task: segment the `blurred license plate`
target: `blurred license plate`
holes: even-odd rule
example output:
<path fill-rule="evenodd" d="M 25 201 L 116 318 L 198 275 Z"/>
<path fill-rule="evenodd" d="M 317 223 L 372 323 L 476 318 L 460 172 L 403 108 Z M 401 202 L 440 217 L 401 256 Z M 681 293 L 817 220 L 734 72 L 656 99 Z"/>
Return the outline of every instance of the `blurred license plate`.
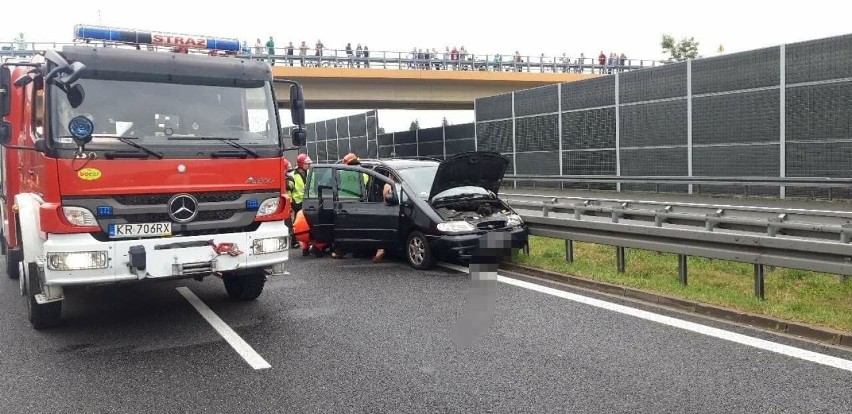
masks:
<path fill-rule="evenodd" d="M 172 231 L 171 227 L 171 223 L 166 222 L 164 223 L 149 223 L 127 224 L 110 224 L 108 227 L 109 238 L 115 238 L 141 237 L 146 236 L 171 236 Z"/>

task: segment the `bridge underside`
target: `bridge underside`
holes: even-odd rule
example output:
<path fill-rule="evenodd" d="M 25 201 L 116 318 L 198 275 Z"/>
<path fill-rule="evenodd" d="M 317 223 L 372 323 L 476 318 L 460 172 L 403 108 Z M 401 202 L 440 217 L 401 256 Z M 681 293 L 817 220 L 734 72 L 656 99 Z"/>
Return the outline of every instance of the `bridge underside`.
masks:
<path fill-rule="evenodd" d="M 283 67 L 275 66 L 273 70 L 276 79 L 286 79 L 298 81 L 303 85 L 307 109 L 473 109 L 476 98 L 536 87 L 588 78 L 595 75 L 583 74 L 572 74 L 458 71 L 437 71 L 319 68 Z M 280 107 L 288 107 L 289 85 L 279 83 L 275 88 Z"/>

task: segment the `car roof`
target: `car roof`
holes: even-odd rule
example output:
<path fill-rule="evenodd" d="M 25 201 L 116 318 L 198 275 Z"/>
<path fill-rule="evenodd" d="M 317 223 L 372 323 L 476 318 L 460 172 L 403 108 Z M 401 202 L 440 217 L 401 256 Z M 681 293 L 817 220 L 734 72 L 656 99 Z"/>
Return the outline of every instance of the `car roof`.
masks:
<path fill-rule="evenodd" d="M 401 170 L 422 167 L 431 167 L 438 166 L 440 162 L 437 160 L 428 160 L 406 159 L 383 159 L 381 160 L 361 160 L 362 165 L 377 166 L 383 165 L 391 168 L 395 170 Z"/>

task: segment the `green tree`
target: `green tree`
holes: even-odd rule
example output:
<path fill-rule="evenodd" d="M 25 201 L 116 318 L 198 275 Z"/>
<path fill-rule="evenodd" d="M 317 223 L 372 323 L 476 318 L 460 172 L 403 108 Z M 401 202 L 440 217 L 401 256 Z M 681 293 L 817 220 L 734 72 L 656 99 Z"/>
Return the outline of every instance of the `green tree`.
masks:
<path fill-rule="evenodd" d="M 411 122 L 410 127 L 410 131 L 414 131 L 419 129 L 419 120 L 415 119 L 415 120 Z"/>
<path fill-rule="evenodd" d="M 443 116 L 442 121 L 442 126 L 447 127 L 445 126 L 450 126 L 450 124 L 445 116 L 444 118 Z"/>
<path fill-rule="evenodd" d="M 379 127 L 378 130 L 378 134 L 385 134 L 385 129 L 383 127 Z"/>
<path fill-rule="evenodd" d="M 691 59 L 695 59 L 699 57 L 698 52 L 699 42 L 695 41 L 694 37 L 684 38 L 677 42 L 674 37 L 667 34 L 663 34 L 661 42 L 661 46 L 664 53 L 668 55 L 668 62 L 681 62 Z"/>

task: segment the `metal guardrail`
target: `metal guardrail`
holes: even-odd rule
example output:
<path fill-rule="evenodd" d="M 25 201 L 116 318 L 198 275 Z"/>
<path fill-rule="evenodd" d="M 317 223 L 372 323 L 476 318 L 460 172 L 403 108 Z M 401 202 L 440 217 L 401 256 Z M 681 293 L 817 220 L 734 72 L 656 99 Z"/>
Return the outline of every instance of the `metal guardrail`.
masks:
<path fill-rule="evenodd" d="M 534 195 L 505 193 L 500 196 L 523 217 L 533 235 L 566 239 L 566 260 L 573 261 L 573 240 L 615 246 L 618 270 L 623 273 L 626 265 L 624 248 L 634 248 L 678 254 L 680 283 L 687 285 L 687 256 L 695 256 L 754 264 L 755 296 L 764 298 L 764 265 L 831 273 L 845 277 L 852 276 L 852 212 L 688 203 L 671 203 L 652 201 Z"/>
<path fill-rule="evenodd" d="M 744 188 L 744 195 L 748 196 L 750 187 L 816 187 L 828 189 L 828 200 L 833 199 L 832 189 L 842 188 L 847 189 L 852 189 L 852 178 L 806 177 L 697 177 L 671 176 L 616 176 L 594 175 L 505 175 L 504 182 L 529 183 L 559 183 L 561 188 L 566 184 L 586 184 L 590 191 L 592 183 L 617 184 L 653 184 L 656 188 L 656 192 L 660 192 L 659 185 L 692 185 L 694 193 L 701 194 L 701 186 L 735 186 Z"/>
<path fill-rule="evenodd" d="M 610 73 L 616 71 L 626 71 L 658 66 L 665 63 L 661 61 L 642 59 L 625 59 L 623 62 L 600 64 L 597 58 L 588 58 L 500 55 L 478 55 L 470 54 L 458 59 L 451 59 L 446 51 L 428 59 L 420 58 L 411 52 L 387 51 L 369 51 L 369 57 L 358 57 L 354 49 L 351 56 L 345 49 L 323 49 L 318 56 L 314 48 L 307 49 L 305 55 L 300 55 L 300 49 L 295 46 L 290 55 L 286 48 L 276 47 L 273 55 L 267 54 L 265 46 L 262 53 L 255 53 L 255 46 L 250 46 L 249 51 L 228 55 L 244 58 L 273 61 L 278 65 L 310 67 L 358 67 L 378 69 L 505 71 L 551 73 Z M 13 42 L 0 42 L 0 58 L 27 58 L 40 50 L 60 48 L 67 45 L 88 45 L 98 47 L 114 47 L 135 48 L 135 45 L 120 44 L 98 41 L 69 43 L 53 42 L 27 42 L 23 45 Z M 141 45 L 147 50 L 168 50 L 168 48 L 157 48 Z"/>

